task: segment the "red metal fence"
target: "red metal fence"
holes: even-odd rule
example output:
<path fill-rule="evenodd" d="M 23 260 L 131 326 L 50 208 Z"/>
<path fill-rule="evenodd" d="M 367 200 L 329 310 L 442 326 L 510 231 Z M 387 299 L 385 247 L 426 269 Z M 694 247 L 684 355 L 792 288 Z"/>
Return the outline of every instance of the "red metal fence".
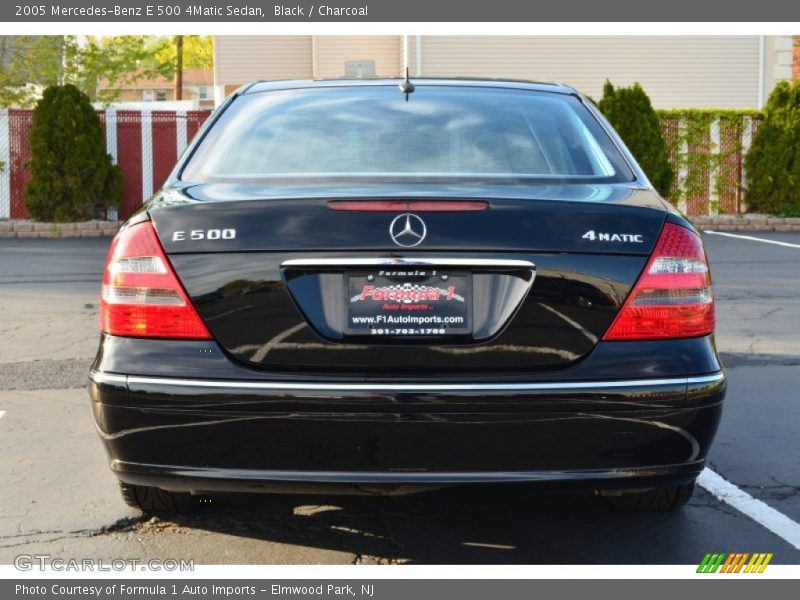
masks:
<path fill-rule="evenodd" d="M 736 214 L 744 211 L 742 196 L 746 176 L 743 166 L 743 160 L 761 118 L 751 113 L 732 113 L 713 117 L 699 113 L 666 113 L 661 115 L 662 124 L 676 178 L 669 198 L 689 215 Z M 106 134 L 107 150 L 124 173 L 124 193 L 119 217 L 124 219 L 131 214 L 161 186 L 186 146 L 209 115 L 209 111 L 153 111 L 110 110 L 99 113 Z M 5 165 L 0 174 L 0 218 L 27 218 L 23 194 L 29 175 L 26 165 L 30 157 L 29 135 L 32 118 L 31 110 L 0 110 L 0 166 Z"/>

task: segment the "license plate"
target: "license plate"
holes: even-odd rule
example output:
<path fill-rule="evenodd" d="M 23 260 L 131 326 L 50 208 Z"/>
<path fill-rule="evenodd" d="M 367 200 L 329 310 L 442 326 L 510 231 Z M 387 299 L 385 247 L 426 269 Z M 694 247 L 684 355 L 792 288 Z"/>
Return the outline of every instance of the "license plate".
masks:
<path fill-rule="evenodd" d="M 380 269 L 372 272 L 347 273 L 347 296 L 345 300 L 345 334 L 361 336 L 377 336 L 403 338 L 412 337 L 435 337 L 472 334 L 471 321 L 472 304 L 471 275 L 466 272 L 443 272 L 438 269 L 410 269 L 404 270 Z"/>

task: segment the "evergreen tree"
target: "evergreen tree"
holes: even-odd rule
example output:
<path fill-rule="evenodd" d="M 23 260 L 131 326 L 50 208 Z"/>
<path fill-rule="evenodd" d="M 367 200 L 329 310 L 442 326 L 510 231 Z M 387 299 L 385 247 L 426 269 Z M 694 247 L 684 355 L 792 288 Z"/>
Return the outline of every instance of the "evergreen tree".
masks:
<path fill-rule="evenodd" d="M 112 164 L 110 156 L 106 153 L 103 132 L 99 118 L 88 97 L 72 84 L 62 86 L 52 86 L 46 89 L 34 111 L 30 136 L 31 154 L 30 168 L 31 178 L 25 189 L 25 205 L 31 217 L 37 220 L 59 222 L 103 218 L 108 207 L 119 207 L 122 193 L 122 176 L 119 167 Z"/>
<path fill-rule="evenodd" d="M 769 99 L 765 108 L 765 119 L 759 127 L 745 161 L 747 176 L 747 186 L 745 198 L 750 211 L 791 216 L 800 216 L 800 146 L 800 80 L 791 84 L 783 80 L 776 86 Z"/>
<path fill-rule="evenodd" d="M 659 193 L 666 197 L 670 192 L 674 176 L 669 160 L 666 144 L 661 127 L 660 120 L 643 88 L 637 83 L 628 88 L 615 88 L 609 80 L 605 82 L 603 96 L 597 106 L 613 126 Z"/>

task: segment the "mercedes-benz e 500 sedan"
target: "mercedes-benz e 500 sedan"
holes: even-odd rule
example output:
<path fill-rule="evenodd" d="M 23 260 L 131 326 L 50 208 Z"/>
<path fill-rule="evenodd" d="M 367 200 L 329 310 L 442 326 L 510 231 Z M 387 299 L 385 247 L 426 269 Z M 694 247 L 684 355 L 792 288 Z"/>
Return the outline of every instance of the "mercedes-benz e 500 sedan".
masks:
<path fill-rule="evenodd" d="M 145 510 L 181 509 L 199 494 L 224 491 L 411 491 L 454 484 L 528 482 L 593 489 L 623 507 L 661 510 L 687 501 L 715 434 L 725 391 L 725 376 L 713 347 L 714 305 L 704 245 L 694 228 L 655 191 L 611 127 L 588 100 L 567 86 L 495 81 L 414 81 L 373 80 L 255 83 L 236 92 L 211 117 L 157 195 L 123 226 L 111 246 L 102 282 L 101 345 L 90 375 L 93 413 L 126 502 Z"/>

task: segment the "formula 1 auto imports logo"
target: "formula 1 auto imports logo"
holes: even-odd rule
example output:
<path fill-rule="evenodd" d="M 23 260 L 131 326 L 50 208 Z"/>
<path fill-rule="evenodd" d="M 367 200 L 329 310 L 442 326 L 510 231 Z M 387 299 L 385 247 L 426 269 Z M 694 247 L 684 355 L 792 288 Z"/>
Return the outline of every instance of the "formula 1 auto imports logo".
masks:
<path fill-rule="evenodd" d="M 763 573 L 773 556 L 773 553 L 707 553 L 696 570 L 697 573 Z"/>
<path fill-rule="evenodd" d="M 464 297 L 456 293 L 454 285 L 444 288 L 422 285 L 405 283 L 389 286 L 364 285 L 360 294 L 353 296 L 350 301 L 351 303 L 369 300 L 377 302 L 384 302 L 388 301 L 409 304 L 425 302 L 435 302 L 443 299 L 447 302 L 451 301 L 464 302 Z"/>

